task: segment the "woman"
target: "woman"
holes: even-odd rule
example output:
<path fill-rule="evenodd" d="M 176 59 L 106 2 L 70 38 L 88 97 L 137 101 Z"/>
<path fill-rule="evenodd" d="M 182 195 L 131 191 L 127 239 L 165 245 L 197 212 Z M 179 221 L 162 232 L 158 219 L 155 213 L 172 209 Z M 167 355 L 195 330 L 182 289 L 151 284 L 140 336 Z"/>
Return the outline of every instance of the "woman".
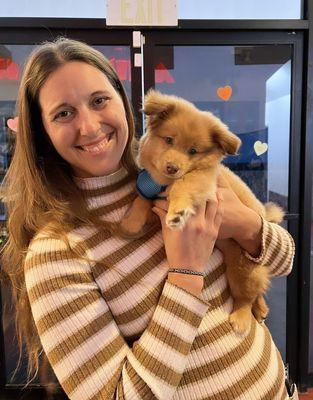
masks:
<path fill-rule="evenodd" d="M 165 227 L 166 201 L 156 200 L 154 211 L 161 219 L 162 231 L 157 227 L 150 230 L 143 239 L 128 241 L 118 237 L 118 224 L 134 199 L 134 179 L 136 172 L 130 154 L 130 145 L 134 132 L 132 112 L 120 81 L 108 62 L 99 52 L 82 43 L 60 38 L 57 42 L 41 45 L 29 58 L 21 83 L 18 102 L 19 122 L 15 153 L 6 178 L 9 238 L 3 257 L 4 271 L 11 280 L 16 301 L 19 341 L 25 341 L 29 354 L 29 372 L 37 368 L 41 344 L 60 383 L 70 399 L 224 399 L 287 399 L 282 361 L 266 327 L 254 321 L 249 334 L 241 336 L 234 333 L 228 321 L 232 303 L 225 276 L 222 253 L 214 246 L 217 238 L 234 238 L 243 247 L 243 255 L 267 266 L 272 276 L 290 273 L 294 252 L 294 244 L 289 234 L 283 228 L 263 220 L 243 205 L 230 189 L 222 185 L 215 201 L 203 204 L 182 231 L 172 231 Z M 177 268 L 178 272 L 168 272 L 170 268 Z"/>

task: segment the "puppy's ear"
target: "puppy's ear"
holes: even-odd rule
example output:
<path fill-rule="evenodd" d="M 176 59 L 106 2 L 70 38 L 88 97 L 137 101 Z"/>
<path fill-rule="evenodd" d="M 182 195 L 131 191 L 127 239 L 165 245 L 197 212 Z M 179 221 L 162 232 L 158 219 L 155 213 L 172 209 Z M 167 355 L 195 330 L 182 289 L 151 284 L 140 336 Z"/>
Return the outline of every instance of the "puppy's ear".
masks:
<path fill-rule="evenodd" d="M 169 95 L 165 95 L 157 91 L 150 89 L 146 95 L 144 101 L 144 105 L 142 110 L 146 115 L 151 122 L 156 122 L 167 119 L 175 107 L 175 101 Z"/>
<path fill-rule="evenodd" d="M 228 127 L 218 120 L 218 123 L 214 125 L 213 130 L 213 138 L 214 142 L 218 144 L 221 148 L 224 154 L 234 155 L 238 153 L 237 152 L 241 144 L 241 141 L 236 135 L 229 131 Z"/>

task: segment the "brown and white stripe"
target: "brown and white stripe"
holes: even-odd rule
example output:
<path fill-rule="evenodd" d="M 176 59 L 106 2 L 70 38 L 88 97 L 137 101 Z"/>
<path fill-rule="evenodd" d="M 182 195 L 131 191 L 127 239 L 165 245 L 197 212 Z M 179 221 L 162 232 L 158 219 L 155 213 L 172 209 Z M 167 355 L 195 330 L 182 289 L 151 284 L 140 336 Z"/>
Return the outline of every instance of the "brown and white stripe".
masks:
<path fill-rule="evenodd" d="M 95 228 L 80 227 L 70 233 L 67 238 L 74 247 L 83 244 L 87 247 L 86 259 L 80 259 L 68 250 L 66 244 L 42 232 L 32 241 L 25 263 L 25 278 L 33 315 L 44 350 L 60 383 L 70 399 L 163 400 L 231 400 L 279 400 L 288 398 L 284 386 L 284 374 L 281 358 L 266 327 L 254 322 L 249 333 L 243 336 L 235 335 L 227 321 L 232 308 L 232 301 L 226 279 L 222 253 L 216 248 L 207 263 L 204 289 L 198 298 L 166 281 L 168 265 L 166 261 L 161 232 L 156 229 L 141 239 L 129 241 L 114 237 Z M 123 169 L 110 176 L 75 180 L 87 199 L 91 211 L 110 221 L 118 221 L 125 212 L 134 196 L 133 192 L 134 184 Z M 267 265 L 272 276 L 290 273 L 294 251 L 294 244 L 290 235 L 281 227 L 263 220 L 262 251 L 259 258 L 248 257 L 255 262 Z"/>

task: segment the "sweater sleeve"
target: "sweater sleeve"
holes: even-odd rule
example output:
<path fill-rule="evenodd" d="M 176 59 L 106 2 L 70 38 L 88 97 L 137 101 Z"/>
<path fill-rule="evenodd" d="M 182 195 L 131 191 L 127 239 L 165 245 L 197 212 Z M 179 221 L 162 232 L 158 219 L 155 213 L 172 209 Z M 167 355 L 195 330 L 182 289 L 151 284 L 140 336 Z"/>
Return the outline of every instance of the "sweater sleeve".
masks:
<path fill-rule="evenodd" d="M 295 246 L 294 241 L 288 231 L 277 224 L 269 222 L 262 218 L 262 239 L 261 252 L 259 256 L 255 258 L 245 251 L 244 254 L 247 258 L 258 264 L 264 265 L 268 267 L 269 271 L 272 276 L 280 276 L 287 275 L 291 272 L 295 250 Z"/>
<path fill-rule="evenodd" d="M 43 348 L 59 382 L 70 399 L 76 400 L 93 399 L 123 399 L 127 400 L 150 399 L 168 400 L 172 398 L 183 374 L 188 355 L 200 324 L 209 307 L 203 300 L 166 281 L 154 313 L 150 322 L 138 341 L 130 348 L 123 337 L 93 276 L 89 261 L 72 257 L 61 240 L 49 239 L 40 239 L 33 242 L 28 252 L 25 262 L 25 274 L 26 286 L 33 316 Z"/>

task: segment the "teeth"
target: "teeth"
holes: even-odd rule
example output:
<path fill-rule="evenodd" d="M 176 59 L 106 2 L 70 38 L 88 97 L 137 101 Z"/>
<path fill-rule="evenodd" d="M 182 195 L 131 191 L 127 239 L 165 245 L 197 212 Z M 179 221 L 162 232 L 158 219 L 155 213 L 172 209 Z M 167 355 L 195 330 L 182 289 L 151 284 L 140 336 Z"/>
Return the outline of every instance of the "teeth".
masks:
<path fill-rule="evenodd" d="M 95 153 L 99 152 L 104 149 L 113 136 L 114 132 L 110 132 L 112 133 L 107 134 L 105 138 L 99 143 L 95 145 L 81 146 L 80 146 L 83 150 L 91 153 Z"/>

